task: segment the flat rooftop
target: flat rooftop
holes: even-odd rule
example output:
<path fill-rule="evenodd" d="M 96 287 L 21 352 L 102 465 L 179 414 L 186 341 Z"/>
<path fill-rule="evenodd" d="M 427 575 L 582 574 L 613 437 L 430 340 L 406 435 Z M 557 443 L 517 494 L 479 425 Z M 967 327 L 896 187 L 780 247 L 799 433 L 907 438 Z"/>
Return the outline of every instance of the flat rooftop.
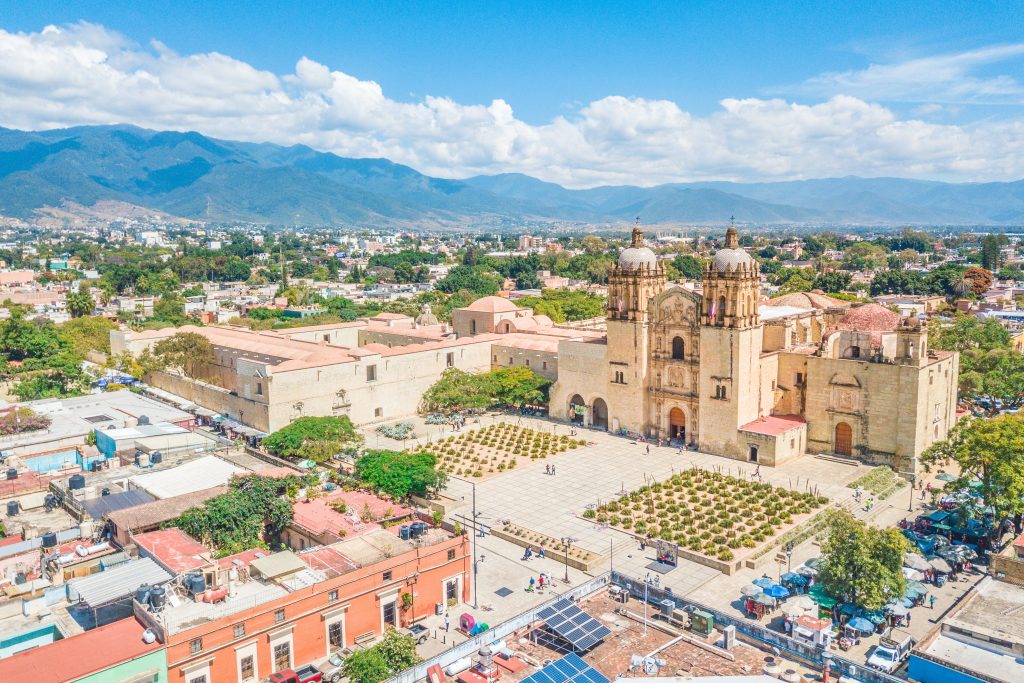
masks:
<path fill-rule="evenodd" d="M 195 602 L 192 598 L 176 595 L 170 599 L 162 613 L 166 621 L 166 627 L 172 634 L 200 624 L 232 615 L 280 598 L 291 592 L 276 583 L 251 580 L 236 583 L 233 595 L 218 603 Z"/>
<path fill-rule="evenodd" d="M 960 639 L 955 635 L 940 633 L 924 651 L 927 654 L 968 669 L 1000 679 L 1011 681 L 1024 681 L 1024 662 L 1013 655 L 1000 653 L 973 643 Z"/>
<path fill-rule="evenodd" d="M 1011 642 L 1016 645 L 1024 644 L 1024 588 L 990 578 L 986 578 L 978 584 L 975 595 L 964 603 L 963 607 L 949 616 L 945 622 L 945 626 L 957 628 L 967 632 Z"/>

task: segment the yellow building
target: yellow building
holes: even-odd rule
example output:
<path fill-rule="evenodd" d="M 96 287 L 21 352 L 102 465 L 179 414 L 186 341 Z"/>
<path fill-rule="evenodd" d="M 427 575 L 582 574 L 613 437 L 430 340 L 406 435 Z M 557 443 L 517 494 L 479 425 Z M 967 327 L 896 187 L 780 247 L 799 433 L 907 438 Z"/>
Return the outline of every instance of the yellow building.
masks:
<path fill-rule="evenodd" d="M 855 306 L 815 293 L 788 295 L 776 301 L 761 302 L 759 264 L 741 248 L 735 228 L 727 230 L 725 245 L 705 268 L 702 295 L 666 283 L 664 270 L 636 227 L 630 247 L 624 250 L 610 275 L 606 336 L 562 340 L 558 346 L 558 377 L 551 394 L 551 415 L 593 426 L 685 443 L 702 451 L 774 466 L 805 453 L 826 453 L 889 466 L 906 475 L 917 470 L 917 460 L 928 445 L 944 437 L 956 420 L 958 354 L 928 350 L 926 324 L 915 315 L 905 318 L 877 304 Z"/>

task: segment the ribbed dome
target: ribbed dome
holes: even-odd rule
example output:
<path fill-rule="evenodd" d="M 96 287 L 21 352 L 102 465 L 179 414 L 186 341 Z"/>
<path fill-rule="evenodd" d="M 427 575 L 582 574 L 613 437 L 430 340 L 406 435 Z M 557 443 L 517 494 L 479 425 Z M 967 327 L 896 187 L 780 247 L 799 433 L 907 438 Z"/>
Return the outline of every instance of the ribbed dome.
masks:
<path fill-rule="evenodd" d="M 620 253 L 618 261 L 619 269 L 631 271 L 647 268 L 654 269 L 657 265 L 657 258 L 653 251 L 644 245 L 643 234 L 638 224 L 633 230 L 631 245 Z"/>
<path fill-rule="evenodd" d="M 726 273 L 742 269 L 745 263 L 747 268 L 752 270 L 756 262 L 746 251 L 739 247 L 737 230 L 733 227 L 729 227 L 726 234 L 725 247 L 716 253 L 712 261 L 712 269 L 718 273 Z"/>
<path fill-rule="evenodd" d="M 630 247 L 621 252 L 618 260 L 618 264 L 621 269 L 628 270 L 636 270 L 644 267 L 655 268 L 657 261 L 656 255 L 649 247 Z"/>
<path fill-rule="evenodd" d="M 854 308 L 838 321 L 837 327 L 842 330 L 865 332 L 888 332 L 896 330 L 900 323 L 900 315 L 876 303 L 868 303 Z"/>

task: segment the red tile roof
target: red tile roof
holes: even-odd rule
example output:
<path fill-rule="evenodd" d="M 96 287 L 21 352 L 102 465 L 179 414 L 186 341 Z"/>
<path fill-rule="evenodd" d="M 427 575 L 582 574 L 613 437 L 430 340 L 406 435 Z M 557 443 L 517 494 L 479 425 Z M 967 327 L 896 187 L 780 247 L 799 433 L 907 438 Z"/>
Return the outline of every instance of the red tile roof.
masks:
<path fill-rule="evenodd" d="M 777 436 L 785 432 L 799 427 L 805 424 L 805 420 L 801 417 L 797 415 L 779 415 L 763 417 L 742 426 L 739 430 L 770 436 Z"/>
<path fill-rule="evenodd" d="M 176 527 L 172 527 L 140 534 L 133 536 L 134 543 L 144 549 L 151 556 L 170 571 L 178 574 L 210 564 L 211 550 Z"/>
<path fill-rule="evenodd" d="M 294 504 L 294 524 L 317 535 L 329 532 L 348 538 L 378 527 L 378 523 L 354 521 L 353 516 L 361 517 L 367 505 L 374 519 L 392 519 L 410 515 L 412 510 L 395 503 L 391 503 L 372 494 L 359 491 L 336 491 L 324 497 L 307 502 L 298 502 Z M 331 506 L 341 502 L 346 503 L 346 513 L 339 512 Z M 338 531 L 345 531 L 343 535 Z"/>
<path fill-rule="evenodd" d="M 22 681 L 36 683 L 61 683 L 81 678 L 104 670 L 116 665 L 160 650 L 164 646 L 156 641 L 149 645 L 143 642 L 142 635 L 145 629 L 132 617 L 102 627 L 53 642 L 0 660 L 0 681 Z"/>

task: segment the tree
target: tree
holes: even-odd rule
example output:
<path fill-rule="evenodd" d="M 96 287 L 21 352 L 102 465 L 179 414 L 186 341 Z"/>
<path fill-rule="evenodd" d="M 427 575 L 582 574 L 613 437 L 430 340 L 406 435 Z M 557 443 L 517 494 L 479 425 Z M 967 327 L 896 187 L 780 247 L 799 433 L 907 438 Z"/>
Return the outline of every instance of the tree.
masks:
<path fill-rule="evenodd" d="M 877 273 L 872 280 L 869 293 L 873 296 L 888 294 L 909 294 L 914 295 L 927 293 L 928 287 L 919 273 L 913 271 L 897 270 L 890 270 Z"/>
<path fill-rule="evenodd" d="M 79 318 L 87 315 L 91 315 L 95 308 L 95 302 L 87 291 L 80 290 L 67 294 L 66 307 L 72 318 Z"/>
<path fill-rule="evenodd" d="M 525 272 L 516 277 L 516 285 L 517 289 L 539 289 L 541 286 L 541 282 L 536 272 Z"/>
<path fill-rule="evenodd" d="M 495 370 L 490 373 L 496 393 L 495 397 L 499 402 L 509 406 L 520 407 L 525 405 L 540 406 L 547 404 L 549 391 L 552 381 L 534 372 L 529 368 L 522 366 L 517 366 Z"/>
<path fill-rule="evenodd" d="M 287 426 L 267 436 L 262 443 L 263 447 L 272 453 L 285 457 L 303 459 L 309 459 L 319 462 L 327 461 L 336 454 L 354 454 L 362 444 L 363 438 L 355 431 L 349 416 L 334 416 L 316 417 L 308 416 L 297 419 Z"/>
<path fill-rule="evenodd" d="M 581 241 L 581 246 L 585 253 L 594 255 L 598 254 L 602 254 L 608 251 L 607 243 L 601 238 L 594 235 L 586 235 Z"/>
<path fill-rule="evenodd" d="M 106 354 L 110 352 L 110 332 L 119 328 L 116 323 L 106 318 L 98 316 L 86 316 L 72 319 L 59 326 L 58 333 L 69 345 L 74 352 L 83 357 L 90 351 L 96 351 Z"/>
<path fill-rule="evenodd" d="M 698 281 L 702 280 L 704 267 L 702 262 L 697 258 L 688 254 L 680 254 L 673 259 L 671 264 L 680 274 L 684 279 Z"/>
<path fill-rule="evenodd" d="M 1001 410 L 1024 407 L 1024 356 L 1011 347 L 1011 334 L 995 319 L 980 320 L 972 316 L 958 315 L 952 323 L 933 327 L 930 333 L 929 342 L 934 348 L 960 352 L 959 392 L 961 401 L 970 405 L 976 414 L 997 415 Z"/>
<path fill-rule="evenodd" d="M 819 582 L 828 594 L 867 610 L 880 610 L 888 602 L 905 591 L 905 580 L 902 573 L 903 557 L 909 544 L 897 528 L 883 529 L 869 526 L 845 511 L 829 512 L 824 541 L 821 546 L 822 560 Z"/>
<path fill-rule="evenodd" d="M 838 293 L 848 289 L 852 280 L 852 274 L 844 272 L 831 272 L 818 275 L 813 282 L 813 289 L 819 289 L 827 293 Z"/>
<path fill-rule="evenodd" d="M 855 271 L 874 270 L 881 268 L 886 262 L 887 251 L 885 247 L 869 242 L 863 241 L 852 244 L 844 251 L 843 264 L 847 269 Z"/>
<path fill-rule="evenodd" d="M 991 272 L 997 271 L 1005 264 L 1005 259 L 1002 253 L 1002 247 L 1009 243 L 1006 235 L 987 235 L 982 239 L 981 254 L 981 264 L 983 268 Z"/>
<path fill-rule="evenodd" d="M 231 478 L 228 492 L 205 501 L 202 506 L 189 509 L 167 526 L 176 526 L 193 537 L 213 547 L 218 558 L 254 548 L 269 548 L 272 541 L 276 541 L 285 527 L 292 522 L 295 492 L 300 488 L 315 483 L 310 477 L 293 476 L 275 478 L 252 474 Z"/>
<path fill-rule="evenodd" d="M 369 450 L 356 460 L 354 473 L 356 478 L 377 490 L 402 500 L 410 495 L 426 496 L 442 488 L 447 484 L 447 476 L 443 471 L 436 469 L 436 457 L 430 453 L 409 453 L 387 450 Z"/>
<path fill-rule="evenodd" d="M 454 368 L 444 370 L 441 376 L 423 395 L 422 399 L 424 407 L 429 410 L 437 410 L 448 412 L 485 408 L 492 403 L 494 391 L 485 375 L 476 375 Z"/>
<path fill-rule="evenodd" d="M 415 639 L 399 633 L 391 627 L 385 632 L 381 641 L 370 648 L 356 650 L 345 659 L 343 666 L 344 675 L 353 683 L 380 683 L 398 673 L 418 664 L 421 660 L 416 653 Z"/>
<path fill-rule="evenodd" d="M 946 484 L 946 490 L 961 491 L 972 481 L 979 480 L 981 484 L 979 491 L 986 506 L 994 508 L 996 521 L 1024 513 L 1024 415 L 1006 414 L 988 419 L 970 419 L 960 421 L 943 441 L 932 444 L 921 457 L 927 471 L 934 466 L 943 467 L 955 462 L 960 474 L 957 479 Z"/>
<path fill-rule="evenodd" d="M 477 266 L 460 265 L 455 267 L 443 278 L 436 283 L 435 288 L 440 291 L 450 293 L 465 289 L 473 292 L 479 296 L 487 296 L 494 295 L 499 289 L 502 283 L 502 279 L 499 275 L 489 272 L 481 267 Z"/>
<path fill-rule="evenodd" d="M 200 334 L 192 332 L 186 332 L 176 334 L 169 338 L 158 341 L 153 347 L 153 356 L 163 367 L 177 370 L 187 377 L 200 380 L 206 367 L 214 362 L 214 357 L 212 345 L 206 337 Z"/>
<path fill-rule="evenodd" d="M 173 325 L 178 326 L 183 324 L 187 321 L 184 311 L 184 299 L 175 295 L 165 295 L 155 302 L 153 309 L 153 319 Z"/>
<path fill-rule="evenodd" d="M 811 291 L 816 275 L 812 269 L 808 268 L 784 268 L 769 278 L 771 282 L 780 288 L 782 293 Z"/>
<path fill-rule="evenodd" d="M 605 312 L 606 298 L 580 291 L 544 289 L 541 297 L 525 297 L 517 301 L 523 307 L 533 308 L 535 315 L 546 315 L 557 323 L 569 321 L 583 320 L 603 316 Z"/>
<path fill-rule="evenodd" d="M 970 288 L 969 292 L 975 296 L 980 296 L 990 289 L 994 279 L 991 273 L 987 270 L 983 268 L 972 267 L 967 269 L 963 274 L 963 279 L 970 283 Z"/>

